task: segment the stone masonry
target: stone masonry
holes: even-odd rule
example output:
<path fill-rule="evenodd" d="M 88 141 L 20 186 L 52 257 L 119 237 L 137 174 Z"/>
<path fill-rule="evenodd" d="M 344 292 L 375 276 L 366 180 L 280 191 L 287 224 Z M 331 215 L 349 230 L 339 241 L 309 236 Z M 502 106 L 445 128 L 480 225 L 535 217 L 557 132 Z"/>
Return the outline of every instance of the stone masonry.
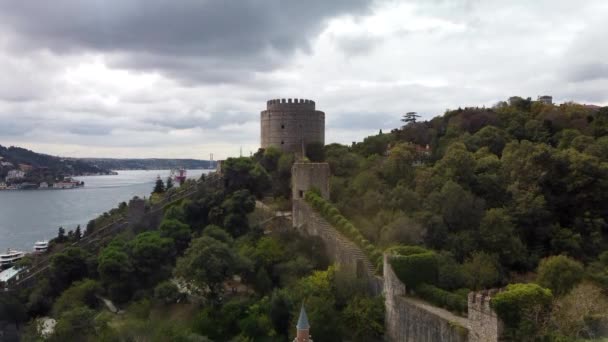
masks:
<path fill-rule="evenodd" d="M 501 336 L 503 331 L 503 323 L 497 316 L 495 311 L 490 306 L 490 300 L 500 290 L 494 289 L 477 292 L 471 292 L 468 296 L 468 318 L 471 331 L 469 341 L 474 342 L 497 341 L 499 336 Z"/>
<path fill-rule="evenodd" d="M 314 143 L 319 143 L 324 144 L 325 138 L 325 116 L 324 112 L 316 110 L 314 101 L 305 99 L 276 99 L 267 101 L 267 109 L 261 112 L 261 148 L 267 148 L 273 145 L 285 152 L 292 152 L 301 155 L 307 144 Z"/>

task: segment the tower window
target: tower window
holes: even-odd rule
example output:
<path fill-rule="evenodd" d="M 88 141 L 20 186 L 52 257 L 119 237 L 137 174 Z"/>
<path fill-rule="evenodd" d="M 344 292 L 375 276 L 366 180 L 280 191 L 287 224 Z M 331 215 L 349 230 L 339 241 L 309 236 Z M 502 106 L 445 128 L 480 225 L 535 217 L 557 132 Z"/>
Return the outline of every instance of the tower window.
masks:
<path fill-rule="evenodd" d="M 282 123 L 281 128 L 284 129 L 285 127 L 284 123 L 283 125 Z"/>
<path fill-rule="evenodd" d="M 281 145 L 285 144 L 284 143 L 284 141 L 281 141 Z"/>

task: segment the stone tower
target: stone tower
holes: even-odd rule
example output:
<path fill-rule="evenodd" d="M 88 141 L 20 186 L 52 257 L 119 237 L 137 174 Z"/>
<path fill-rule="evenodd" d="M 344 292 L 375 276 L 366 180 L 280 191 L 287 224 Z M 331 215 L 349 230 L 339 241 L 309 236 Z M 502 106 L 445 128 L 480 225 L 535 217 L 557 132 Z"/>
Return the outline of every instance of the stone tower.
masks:
<path fill-rule="evenodd" d="M 280 148 L 283 152 L 292 152 L 301 155 L 307 144 L 314 143 L 319 143 L 324 144 L 325 133 L 325 116 L 324 112 L 316 110 L 314 101 L 305 99 L 276 99 L 267 101 L 267 109 L 261 112 L 261 147 L 266 148 L 273 146 Z"/>
<path fill-rule="evenodd" d="M 310 327 L 305 309 L 302 304 L 299 317 L 296 327 L 297 331 L 296 337 L 293 342 L 312 342 L 309 331 Z"/>

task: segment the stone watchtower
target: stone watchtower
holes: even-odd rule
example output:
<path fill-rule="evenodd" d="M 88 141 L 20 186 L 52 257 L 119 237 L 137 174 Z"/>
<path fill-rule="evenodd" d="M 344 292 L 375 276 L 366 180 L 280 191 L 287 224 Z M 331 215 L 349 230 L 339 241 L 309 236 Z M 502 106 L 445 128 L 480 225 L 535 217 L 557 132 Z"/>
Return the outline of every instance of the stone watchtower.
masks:
<path fill-rule="evenodd" d="M 283 152 L 292 152 L 298 154 L 302 154 L 307 144 L 314 143 L 319 143 L 324 144 L 325 132 L 325 116 L 324 112 L 316 110 L 314 101 L 305 99 L 276 99 L 267 101 L 267 109 L 261 112 L 261 147 L 266 148 L 273 146 L 280 148 Z"/>

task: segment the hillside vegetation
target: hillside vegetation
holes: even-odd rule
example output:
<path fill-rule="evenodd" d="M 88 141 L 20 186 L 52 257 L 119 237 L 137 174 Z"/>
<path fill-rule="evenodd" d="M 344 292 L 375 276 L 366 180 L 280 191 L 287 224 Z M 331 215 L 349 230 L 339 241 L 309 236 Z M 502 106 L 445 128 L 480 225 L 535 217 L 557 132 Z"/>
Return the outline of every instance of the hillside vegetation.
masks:
<path fill-rule="evenodd" d="M 493 108 L 467 108 L 450 111 L 429 121 L 409 123 L 389 133 L 372 136 L 352 145 L 307 146 L 307 160 L 329 162 L 332 173 L 330 202 L 322 198 L 312 189 L 306 193 L 305 200 L 347 238 L 353 240 L 380 269 L 384 252 L 410 294 L 465 316 L 467 310 L 466 297 L 469 291 L 503 287 L 490 303 L 506 324 L 505 341 L 567 341 L 598 338 L 608 319 L 608 108 L 596 109 L 572 103 L 555 106 L 520 99 L 511 105 L 502 102 Z M 223 163 L 223 186 L 200 186 L 196 195 L 167 209 L 159 228 L 136 225 L 96 253 L 71 246 L 53 255 L 49 274 L 32 288 L 0 299 L 0 317 L 23 325 L 23 340 L 40 340 L 35 319 L 46 314 L 58 320 L 54 333 L 46 338 L 52 341 L 291 341 L 300 306 L 304 301 L 315 341 L 381 341 L 384 335 L 384 306 L 382 297 L 369 297 L 364 285 L 328 262 L 320 239 L 299 236 L 287 225 L 271 228 L 263 225 L 265 214 L 255 203 L 262 199 L 275 210 L 289 210 L 291 167 L 296 158 L 271 147 L 248 158 L 230 158 Z M 125 209 L 125 204 L 89 224 L 85 236 Z M 111 299 L 124 313 L 110 314 L 97 298 Z M 63 244 L 80 239 L 80 233 L 61 233 Z M 157 185 L 153 198 L 161 199 L 172 191 Z"/>
<path fill-rule="evenodd" d="M 585 296 L 579 287 L 604 290 L 596 306 L 589 308 L 583 316 L 590 317 L 598 314 L 608 317 L 608 303 L 605 290 L 608 286 L 608 108 L 595 109 L 572 103 L 557 106 L 521 99 L 512 105 L 501 103 L 493 108 L 468 108 L 448 111 L 443 115 L 424 122 L 412 122 L 389 133 L 372 136 L 351 146 L 333 144 L 325 147 L 324 154 L 308 155 L 314 160 L 328 160 L 332 171 L 331 196 L 337 207 L 371 243 L 384 249 L 396 245 L 415 245 L 427 247 L 429 253 L 399 256 L 407 261 L 401 272 L 424 277 L 425 286 L 409 288 L 429 300 L 455 310 L 462 310 L 468 291 L 533 281 L 552 290 L 556 308 L 564 309 L 564 301 L 573 302 L 569 295 Z M 520 340 L 525 336 L 543 335 L 552 329 L 571 337 L 584 336 L 586 327 L 579 315 L 577 333 L 563 328 L 562 315 L 556 311 L 551 322 L 534 322 L 534 327 L 520 327 L 522 317 L 509 321 L 513 339 Z M 445 301 L 451 293 L 462 294 L 461 300 Z M 419 274 L 420 267 L 436 270 L 430 274 Z M 589 290 L 589 296 L 596 296 L 602 291 Z M 405 281 L 416 280 L 410 276 Z"/>
<path fill-rule="evenodd" d="M 67 159 L 45 154 L 37 153 L 27 149 L 12 146 L 6 147 L 0 145 L 0 155 L 2 162 L 14 164 L 11 166 L 0 166 L 0 176 L 4 177 L 8 171 L 14 168 L 18 168 L 19 164 L 23 164 L 31 167 L 33 171 L 43 168 L 45 169 L 44 173 L 54 176 L 76 176 L 86 174 L 91 174 L 108 173 L 110 170 L 78 159 Z"/>

